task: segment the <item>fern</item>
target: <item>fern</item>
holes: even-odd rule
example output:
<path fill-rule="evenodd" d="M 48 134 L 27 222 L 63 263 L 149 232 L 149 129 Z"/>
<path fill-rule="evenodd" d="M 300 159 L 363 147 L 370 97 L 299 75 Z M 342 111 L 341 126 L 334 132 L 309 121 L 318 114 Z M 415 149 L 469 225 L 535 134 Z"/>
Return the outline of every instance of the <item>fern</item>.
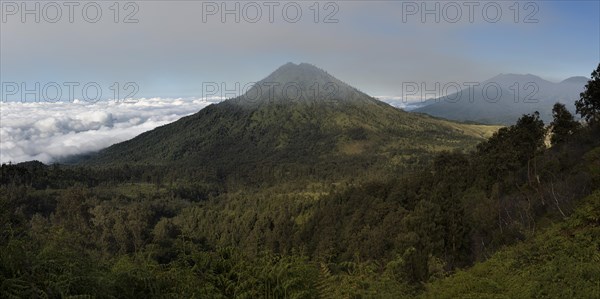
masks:
<path fill-rule="evenodd" d="M 317 291 L 318 291 L 319 297 L 325 299 L 334 298 L 334 291 L 335 287 L 333 283 L 334 278 L 328 266 L 324 262 L 320 262 L 319 277 L 316 287 Z"/>

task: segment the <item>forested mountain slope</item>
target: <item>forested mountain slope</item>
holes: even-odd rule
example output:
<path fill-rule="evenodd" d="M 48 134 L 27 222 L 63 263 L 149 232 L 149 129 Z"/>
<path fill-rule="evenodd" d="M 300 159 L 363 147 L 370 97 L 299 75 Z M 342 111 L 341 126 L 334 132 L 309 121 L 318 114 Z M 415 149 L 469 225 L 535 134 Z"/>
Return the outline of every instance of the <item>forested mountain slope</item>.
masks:
<path fill-rule="evenodd" d="M 489 137 L 498 127 L 461 124 L 405 112 L 375 99 L 351 87 L 313 65 L 287 63 L 258 83 L 243 96 L 209 106 L 193 115 L 143 134 L 133 139 L 110 147 L 90 156 L 84 165 L 167 165 L 171 167 L 198 168 L 229 179 L 246 180 L 249 173 L 256 178 L 291 176 L 320 178 L 342 176 L 350 171 L 359 172 L 392 170 L 413 167 L 427 161 L 436 151 L 471 148 L 485 137 Z"/>
<path fill-rule="evenodd" d="M 34 162 L 0 166 L 0 296 L 17 298 L 87 296 L 103 298 L 178 297 L 203 298 L 347 298 L 484 297 L 561 297 L 594 298 L 598 293 L 598 248 L 600 165 L 600 64 L 576 105 L 585 123 L 579 123 L 563 105 L 553 105 L 553 121 L 546 125 L 536 112 L 522 116 L 511 126 L 503 127 L 470 151 L 441 151 L 419 168 L 383 176 L 357 176 L 344 182 L 326 183 L 314 180 L 295 185 L 293 180 L 267 185 L 240 185 L 189 174 L 184 167 L 176 180 L 161 180 L 162 166 L 130 166 L 117 164 L 100 167 L 51 165 Z"/>
<path fill-rule="evenodd" d="M 600 190 L 582 200 L 575 212 L 563 222 L 555 224 L 545 229 L 532 239 L 501 250 L 486 261 L 465 270 L 460 271 L 447 278 L 432 283 L 421 297 L 426 298 L 536 298 L 544 297 L 553 298 L 600 298 Z"/>

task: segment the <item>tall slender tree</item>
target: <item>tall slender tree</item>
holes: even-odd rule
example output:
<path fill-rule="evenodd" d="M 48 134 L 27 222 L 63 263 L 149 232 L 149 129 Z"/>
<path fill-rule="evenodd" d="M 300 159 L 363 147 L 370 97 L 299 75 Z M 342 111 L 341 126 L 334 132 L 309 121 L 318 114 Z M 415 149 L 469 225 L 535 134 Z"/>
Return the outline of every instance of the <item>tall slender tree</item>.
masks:
<path fill-rule="evenodd" d="M 564 104 L 559 103 L 555 103 L 552 112 L 553 116 L 553 120 L 550 125 L 552 133 L 551 141 L 552 145 L 558 144 L 568 140 L 571 135 L 580 127 L 580 123 L 574 120 L 573 116 L 566 108 Z"/>

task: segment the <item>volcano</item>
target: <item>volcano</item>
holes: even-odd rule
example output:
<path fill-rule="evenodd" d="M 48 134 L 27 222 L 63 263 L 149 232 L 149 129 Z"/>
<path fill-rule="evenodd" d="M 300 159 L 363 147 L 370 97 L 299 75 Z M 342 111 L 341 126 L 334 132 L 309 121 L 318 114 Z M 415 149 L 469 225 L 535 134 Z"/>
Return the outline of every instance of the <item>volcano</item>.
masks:
<path fill-rule="evenodd" d="M 287 63 L 256 84 L 241 96 L 210 105 L 193 115 L 144 133 L 128 141 L 116 144 L 91 155 L 81 163 L 92 165 L 159 165 L 185 169 L 197 169 L 225 176 L 233 175 L 247 179 L 267 176 L 311 176 L 318 178 L 347 176 L 415 167 L 440 150 L 468 149 L 489 135 L 497 128 L 457 123 L 419 114 L 409 113 L 380 101 L 339 80 L 318 67 L 305 63 L 298 64 Z"/>

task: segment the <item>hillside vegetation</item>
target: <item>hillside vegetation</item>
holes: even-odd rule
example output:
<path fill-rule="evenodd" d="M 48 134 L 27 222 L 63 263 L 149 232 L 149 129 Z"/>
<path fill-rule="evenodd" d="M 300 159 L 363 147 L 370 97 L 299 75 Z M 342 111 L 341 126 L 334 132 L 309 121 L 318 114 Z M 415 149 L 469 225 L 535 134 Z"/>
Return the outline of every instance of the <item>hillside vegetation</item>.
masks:
<path fill-rule="evenodd" d="M 427 287 L 427 291 L 420 297 L 427 298 L 536 298 L 544 297 L 563 298 L 600 298 L 600 190 L 580 201 L 580 205 L 565 222 L 552 225 L 530 240 L 501 250 L 485 262 L 478 264 L 467 270 L 460 271 L 448 278 L 436 281 Z"/>
<path fill-rule="evenodd" d="M 475 154 L 445 153 L 437 157 L 432 167 L 419 174 L 375 181 L 325 187 L 320 185 L 307 186 L 303 192 L 291 191 L 282 186 L 252 191 L 213 189 L 199 183 L 165 185 L 154 182 L 147 183 L 132 172 L 128 182 L 111 182 L 109 172 L 28 164 L 2 166 L 2 185 L 0 192 L 2 231 L 0 246 L 1 292 L 6 295 L 63 297 L 68 295 L 93 294 L 99 297 L 153 297 L 171 295 L 190 297 L 282 298 L 411 297 L 422 293 L 429 297 L 490 294 L 512 296 L 518 291 L 541 296 L 561 285 L 561 293 L 583 298 L 596 291 L 598 265 L 590 262 L 597 258 L 598 192 L 579 203 L 579 198 L 591 193 L 600 180 L 599 134 L 585 131 L 574 141 L 549 150 L 537 149 L 526 158 L 510 160 L 489 146 L 506 149 L 507 143 L 498 141 L 499 133 L 480 146 Z M 475 263 L 474 267 L 442 280 L 457 269 L 466 269 Z M 509 131 L 511 141 L 519 131 L 513 126 Z M 488 173 L 488 160 L 499 168 Z"/>
<path fill-rule="evenodd" d="M 577 104 L 577 110 L 586 121 L 582 126 L 562 104 L 553 106 L 553 122 L 546 126 L 537 113 L 523 115 L 515 124 L 500 129 L 469 151 L 441 151 L 409 170 L 388 170 L 387 176 L 372 176 L 350 173 L 344 181 L 328 181 L 281 173 L 278 180 L 267 181 L 245 178 L 244 184 L 232 179 L 226 171 L 217 176 L 208 175 L 191 164 L 178 164 L 179 176 L 167 172 L 163 165 L 123 164 L 63 166 L 33 162 L 0 166 L 0 297 L 48 297 L 150 298 L 159 297 L 225 298 L 489 298 L 553 297 L 590 298 L 598 297 L 600 209 L 600 64 Z M 341 178 L 348 169 L 333 167 L 332 174 Z M 551 147 L 545 145 L 549 132 Z"/>
<path fill-rule="evenodd" d="M 130 165 L 128 166 L 159 165 L 171 170 L 162 173 L 180 177 L 179 168 L 194 169 L 218 180 L 242 183 L 254 183 L 291 180 L 340 182 L 358 176 L 376 177 L 420 167 L 440 151 L 457 149 L 469 150 L 500 127 L 456 123 L 423 115 L 408 113 L 377 100 L 349 86 L 320 69 L 308 64 L 295 65 L 290 63 L 283 66 L 264 79 L 255 86 L 274 86 L 267 90 L 256 91 L 252 89 L 242 96 L 209 106 L 195 114 L 143 134 L 131 140 L 114 145 L 88 157 L 82 164 L 97 166 Z M 293 99 L 285 96 L 283 86 L 291 83 L 299 88 L 302 98 Z"/>

